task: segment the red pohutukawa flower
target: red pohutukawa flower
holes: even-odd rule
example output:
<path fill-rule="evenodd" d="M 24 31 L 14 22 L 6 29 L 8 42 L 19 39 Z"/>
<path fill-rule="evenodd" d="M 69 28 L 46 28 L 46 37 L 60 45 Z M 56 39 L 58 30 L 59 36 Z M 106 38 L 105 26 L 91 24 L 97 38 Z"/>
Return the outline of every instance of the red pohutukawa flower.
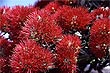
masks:
<path fill-rule="evenodd" d="M 4 29 L 2 28 L 7 26 L 7 20 L 5 16 L 7 12 L 10 8 L 8 7 L 0 7 L 0 30 L 2 30 Z"/>
<path fill-rule="evenodd" d="M 58 67 L 60 67 L 63 72 L 66 73 L 74 73 L 72 72 L 76 70 L 76 66 L 78 54 L 81 47 L 81 42 L 79 38 L 79 37 L 71 35 L 65 35 L 63 39 L 56 45 L 56 51 L 58 63 Z"/>
<path fill-rule="evenodd" d="M 91 29 L 90 32 L 90 40 L 89 45 L 91 50 L 95 55 L 96 57 L 101 58 L 105 56 L 107 49 L 108 48 L 110 47 L 110 19 L 99 19 L 101 20 L 96 20 L 94 23 L 94 24 Z"/>
<path fill-rule="evenodd" d="M 14 28 L 14 26 L 23 25 L 23 21 L 24 23 L 26 19 L 26 16 L 30 14 L 32 12 L 38 9 L 36 8 L 31 7 L 33 6 L 14 6 L 16 7 L 12 7 L 7 13 L 7 17 L 9 21 L 10 26 L 11 25 L 13 25 Z"/>
<path fill-rule="evenodd" d="M 49 14 L 47 14 L 42 11 L 41 11 L 38 13 L 37 11 L 32 13 L 28 16 L 30 17 L 28 18 L 24 28 L 23 27 L 23 31 L 21 33 L 25 34 L 25 36 L 31 38 L 35 39 L 42 40 L 48 43 L 49 42 L 54 42 L 59 38 L 62 36 L 62 31 L 61 26 L 60 28 L 57 24 L 56 26 L 51 20 L 50 22 L 51 18 L 51 17 L 47 15 Z"/>
<path fill-rule="evenodd" d="M 26 40 L 21 43 L 17 45 L 16 46 L 14 50 L 14 52 L 12 56 L 11 61 L 12 72 L 17 73 L 38 73 L 40 70 L 40 72 L 44 72 L 45 71 L 51 67 L 52 67 L 52 63 L 53 59 L 52 61 L 52 56 L 51 52 L 46 49 L 42 48 L 33 40 L 28 39 Z"/>
<path fill-rule="evenodd" d="M 8 56 L 12 54 L 11 50 L 12 52 L 12 48 L 15 46 L 11 43 L 13 42 L 10 42 L 1 36 L 0 37 L 0 56 L 6 57 L 10 57 Z"/>
<path fill-rule="evenodd" d="M 6 32 L 9 32 L 10 36 L 10 40 L 11 39 L 15 42 L 19 40 L 18 38 L 17 40 L 17 38 L 20 33 L 21 27 L 24 26 L 24 22 L 25 22 L 27 18 L 27 14 L 28 15 L 35 10 L 37 10 L 37 7 L 36 9 L 31 6 L 17 6 L 10 8 L 9 12 L 8 10 L 6 16 L 8 23 L 8 27 L 7 25 L 8 29 Z"/>
<path fill-rule="evenodd" d="M 78 0 L 54 0 L 60 2 L 67 5 L 71 5 L 78 2 L 76 1 Z"/>
<path fill-rule="evenodd" d="M 91 13 L 94 17 L 96 19 L 108 18 L 110 15 L 110 11 L 108 7 L 105 8 L 101 7 L 97 9 L 96 9 Z"/>
<path fill-rule="evenodd" d="M 2 73 L 5 66 L 5 59 L 0 57 L 0 73 Z"/>
<path fill-rule="evenodd" d="M 58 23 L 65 31 L 66 29 L 66 31 L 71 29 L 82 30 L 86 29 L 86 27 L 90 22 L 92 19 L 91 15 L 89 13 L 85 8 L 81 7 L 76 8 L 72 8 L 69 6 L 63 6 L 59 8 L 59 9 L 54 16 L 54 18 L 57 24 Z M 86 19 L 85 17 L 86 15 Z"/>
<path fill-rule="evenodd" d="M 51 2 L 46 6 L 44 6 L 46 7 L 42 9 L 46 10 L 49 14 L 53 14 L 59 9 L 60 5 L 58 2 Z"/>

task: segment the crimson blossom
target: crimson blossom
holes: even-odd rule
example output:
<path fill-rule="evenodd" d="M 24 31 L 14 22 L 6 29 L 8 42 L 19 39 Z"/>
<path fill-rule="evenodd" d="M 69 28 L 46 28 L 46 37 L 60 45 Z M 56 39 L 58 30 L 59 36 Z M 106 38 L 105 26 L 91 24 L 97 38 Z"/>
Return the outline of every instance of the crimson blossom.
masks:
<path fill-rule="evenodd" d="M 105 18 L 105 19 L 96 20 L 91 28 L 90 33 L 90 40 L 89 44 L 90 48 L 93 53 L 94 55 L 95 53 L 95 56 L 99 58 L 103 58 L 106 54 L 107 49 L 109 49 L 110 45 L 110 19 Z"/>
<path fill-rule="evenodd" d="M 0 73 L 2 73 L 3 70 L 5 66 L 5 59 L 0 57 Z"/>
<path fill-rule="evenodd" d="M 92 18 L 87 9 L 82 7 L 80 7 L 74 8 L 73 6 L 73 8 L 69 6 L 63 5 L 63 7 L 62 5 L 54 15 L 53 17 L 58 25 L 59 25 L 66 31 L 73 29 L 78 30 L 85 30 L 87 25 L 89 25 L 92 20 Z M 86 15 L 86 19 L 85 17 Z"/>
<path fill-rule="evenodd" d="M 59 8 L 61 5 L 57 2 L 53 1 L 55 2 L 51 2 L 42 9 L 46 10 L 49 14 L 53 14 L 56 13 L 56 12 Z"/>
<path fill-rule="evenodd" d="M 7 20 L 6 15 L 7 11 L 11 8 L 7 7 L 0 7 L 0 30 L 3 30 L 3 28 L 7 26 Z M 6 29 L 7 28 L 5 28 L 5 29 Z"/>
<path fill-rule="evenodd" d="M 33 40 L 28 39 L 24 41 L 19 44 L 17 44 L 14 50 L 14 52 L 12 56 L 10 61 L 11 61 L 12 72 L 15 73 L 36 73 L 43 72 L 47 70 L 52 67 L 52 63 L 53 61 L 51 52 L 46 49 L 42 48 Z"/>
<path fill-rule="evenodd" d="M 8 56 L 12 54 L 12 51 L 11 53 L 12 49 L 14 46 L 12 42 L 10 42 L 2 36 L 0 36 L 0 56 L 5 57 L 10 57 Z"/>
<path fill-rule="evenodd" d="M 23 29 L 21 33 L 23 35 L 26 37 L 39 40 L 45 41 L 46 43 L 53 42 L 54 43 L 58 38 L 62 37 L 62 31 L 61 27 L 58 27 L 60 26 L 53 24 L 55 23 L 51 20 L 51 16 L 50 16 L 43 10 L 39 11 L 37 11 L 33 12 L 29 15 L 27 20 L 25 24 L 25 28 L 24 26 Z"/>
<path fill-rule="evenodd" d="M 96 19 L 109 18 L 110 14 L 110 10 L 109 7 L 103 8 L 105 7 L 100 7 L 96 9 L 92 12 L 91 13 L 95 19 Z"/>
<path fill-rule="evenodd" d="M 62 72 L 65 73 L 74 73 L 72 72 L 76 71 L 76 66 L 78 54 L 81 47 L 81 39 L 80 41 L 79 37 L 71 35 L 64 35 L 63 39 L 56 45 L 56 49 L 57 59 L 58 62 L 57 63 L 59 68 L 61 68 Z"/>
<path fill-rule="evenodd" d="M 54 0 L 60 2 L 63 4 L 70 5 L 71 5 L 78 2 L 76 1 L 78 0 Z"/>
<path fill-rule="evenodd" d="M 19 41 L 18 37 L 19 33 L 20 35 L 20 31 L 22 27 L 23 25 L 24 27 L 24 22 L 25 22 L 27 18 L 27 14 L 28 15 L 35 10 L 36 10 L 38 9 L 31 6 L 15 6 L 11 8 L 6 12 L 5 17 L 7 18 L 5 19 L 7 22 L 7 27 L 6 25 L 7 29 L 5 32 L 8 32 L 10 35 L 10 39 L 13 40 L 13 41 L 18 43 L 18 39 Z"/>

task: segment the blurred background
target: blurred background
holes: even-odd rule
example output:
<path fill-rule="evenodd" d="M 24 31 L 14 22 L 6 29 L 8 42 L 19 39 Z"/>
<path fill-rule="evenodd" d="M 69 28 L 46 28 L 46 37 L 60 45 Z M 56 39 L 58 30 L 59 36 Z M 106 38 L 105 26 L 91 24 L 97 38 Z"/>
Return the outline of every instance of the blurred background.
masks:
<path fill-rule="evenodd" d="M 25 6 L 32 5 L 36 4 L 34 3 L 41 0 L 0 0 L 0 6 L 10 6 L 11 7 L 17 5 L 24 5 Z"/>

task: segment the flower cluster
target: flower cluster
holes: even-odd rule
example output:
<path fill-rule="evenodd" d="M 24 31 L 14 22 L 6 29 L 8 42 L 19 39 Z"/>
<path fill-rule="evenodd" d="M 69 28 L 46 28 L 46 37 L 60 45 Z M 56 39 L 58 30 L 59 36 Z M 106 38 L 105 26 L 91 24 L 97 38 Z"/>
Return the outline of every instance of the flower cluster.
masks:
<path fill-rule="evenodd" d="M 105 7 L 101 7 L 97 9 L 95 9 L 92 13 L 93 17 L 95 17 L 95 19 L 109 18 L 110 14 L 110 9 L 108 7 L 104 8 Z"/>
<path fill-rule="evenodd" d="M 0 31 L 2 29 L 3 31 L 4 27 L 8 26 L 7 25 L 7 23 L 6 12 L 9 11 L 10 8 L 8 7 L 0 7 Z M 5 27 L 5 29 L 6 29 L 6 28 Z"/>
<path fill-rule="evenodd" d="M 69 5 L 71 5 L 77 3 L 77 0 L 54 0 L 64 4 Z"/>
<path fill-rule="evenodd" d="M 80 62 L 82 65 L 84 59 L 79 59 L 83 57 L 87 58 L 87 62 L 92 60 L 92 58 L 96 60 L 107 57 L 106 59 L 108 58 L 107 53 L 110 47 L 110 8 L 108 7 L 100 7 L 96 9 L 90 10 L 92 8 L 88 8 L 76 5 L 74 4 L 77 4 L 79 0 L 54 0 L 48 1 L 42 0 L 35 6 L 23 6 L 5 7 L 0 7 L 0 73 L 8 73 L 6 72 L 13 73 L 31 73 L 50 72 L 51 70 L 58 69 L 60 73 L 73 73 L 77 72 L 77 68 L 81 68 L 79 66 Z M 5 38 L 7 33 L 9 37 Z M 86 72 L 82 71 L 85 73 L 89 73 L 90 72 Z M 99 62 L 97 66 L 100 66 Z M 55 73 L 59 73 L 57 72 L 55 71 Z"/>
<path fill-rule="evenodd" d="M 58 62 L 58 66 L 60 67 L 63 72 L 64 73 L 72 73 L 76 70 L 76 66 L 78 54 L 81 47 L 81 42 L 79 38 L 79 37 L 71 35 L 65 35 L 61 41 L 56 45 L 56 53 L 58 57 L 57 58 Z"/>
<path fill-rule="evenodd" d="M 3 8 L 2 12 L 2 16 L 1 20 L 2 18 L 1 22 L 2 20 L 1 25 L 4 25 L 2 27 L 2 31 L 4 31 L 10 33 L 10 39 L 11 39 L 15 42 L 16 42 L 20 39 L 17 38 L 20 33 L 20 31 L 22 27 L 23 25 L 24 27 L 24 22 L 25 22 L 27 18 L 26 18 L 28 14 L 29 14 L 35 10 L 37 10 L 37 7 L 36 9 L 31 6 L 26 7 L 22 6 L 17 6 L 10 8 L 6 7 L 8 8 Z"/>
<path fill-rule="evenodd" d="M 90 43 L 89 44 L 92 51 L 96 56 L 97 57 L 101 58 L 105 56 L 106 54 L 106 52 L 110 45 L 110 20 L 106 18 L 104 19 L 102 19 L 95 21 L 90 31 Z"/>
<path fill-rule="evenodd" d="M 28 17 L 27 21 L 25 25 L 25 27 L 23 27 L 23 29 L 22 33 L 25 34 L 26 37 L 35 39 L 44 41 L 48 43 L 51 42 L 53 42 L 62 36 L 62 28 L 57 25 L 53 24 L 55 23 L 51 21 L 50 23 L 51 18 L 48 14 L 44 13 L 45 11 L 44 12 L 42 11 L 38 12 L 40 11 L 34 11 L 36 12 L 31 13 Z"/>
<path fill-rule="evenodd" d="M 57 11 L 61 5 L 57 2 L 51 2 L 46 6 L 44 6 L 46 7 L 42 9 L 46 10 L 49 14 L 54 14 L 56 11 L 57 13 Z"/>
<path fill-rule="evenodd" d="M 10 42 L 4 38 L 5 37 L 0 36 L 0 56 L 5 57 L 7 57 L 11 55 L 13 53 L 11 52 L 13 47 L 15 46 L 11 44 L 13 43 L 11 42 Z"/>
<path fill-rule="evenodd" d="M 0 58 L 0 73 L 2 73 L 5 66 L 5 59 L 4 58 Z"/>
<path fill-rule="evenodd" d="M 55 19 L 56 23 L 62 27 L 63 29 L 67 31 L 72 29 L 79 30 L 85 30 L 87 25 L 89 25 L 92 20 L 92 18 L 88 11 L 86 11 L 88 10 L 82 7 L 74 8 L 73 8 L 69 6 L 63 6 L 61 7 L 60 7 L 58 11 L 55 15 Z M 86 19 L 85 17 L 86 15 Z"/>
<path fill-rule="evenodd" d="M 26 73 L 26 72 L 28 73 L 39 72 L 39 71 L 43 72 L 47 70 L 48 70 L 48 68 L 52 67 L 52 54 L 47 50 L 42 48 L 38 45 L 37 45 L 35 41 L 31 40 L 27 39 L 29 40 L 26 40 L 21 43 L 17 45 L 16 46 L 14 50 L 14 54 L 12 55 L 11 62 L 11 66 L 13 70 L 14 73 Z"/>

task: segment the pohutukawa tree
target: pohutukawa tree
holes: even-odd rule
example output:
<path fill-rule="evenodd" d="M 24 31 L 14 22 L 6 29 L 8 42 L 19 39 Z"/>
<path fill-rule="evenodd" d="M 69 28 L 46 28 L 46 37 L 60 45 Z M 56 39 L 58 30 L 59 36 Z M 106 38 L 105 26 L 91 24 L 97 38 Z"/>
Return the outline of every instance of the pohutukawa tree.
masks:
<path fill-rule="evenodd" d="M 92 68 L 97 69 L 99 73 L 101 73 L 103 68 L 107 65 L 110 64 L 110 51 L 109 53 L 110 47 L 110 11 L 109 4 L 106 3 L 106 1 L 82 0 L 53 0 L 49 1 L 45 0 L 41 0 L 41 1 L 35 4 L 36 5 L 26 6 L 20 6 L 8 7 L 6 6 L 0 7 L 0 73 L 90 73 L 92 69 Z M 89 65 L 87 64 L 91 64 L 89 69 L 85 71 L 85 66 Z"/>

